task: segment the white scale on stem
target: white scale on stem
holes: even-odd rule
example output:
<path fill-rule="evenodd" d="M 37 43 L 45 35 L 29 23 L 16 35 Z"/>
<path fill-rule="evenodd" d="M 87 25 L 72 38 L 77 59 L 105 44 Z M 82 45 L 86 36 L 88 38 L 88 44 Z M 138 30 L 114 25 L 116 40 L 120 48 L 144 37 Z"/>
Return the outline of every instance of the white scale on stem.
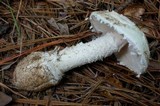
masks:
<path fill-rule="evenodd" d="M 102 32 L 101 36 L 89 42 L 85 43 L 80 43 L 74 46 L 68 47 L 60 51 L 56 50 L 51 51 L 47 52 L 34 52 L 29 55 L 19 62 L 14 72 L 13 79 L 13 84 L 19 89 L 35 91 L 38 91 L 49 87 L 55 85 L 60 81 L 63 76 L 65 72 L 77 67 L 100 60 L 114 53 L 115 53 L 121 65 L 123 65 L 127 67 L 139 75 L 144 72 L 148 65 L 149 53 L 148 45 L 146 39 L 144 35 L 130 20 L 125 17 L 114 12 L 102 11 L 97 12 L 93 12 L 90 17 L 90 21 L 92 26 L 92 31 Z M 135 36 L 136 38 L 132 37 Z"/>

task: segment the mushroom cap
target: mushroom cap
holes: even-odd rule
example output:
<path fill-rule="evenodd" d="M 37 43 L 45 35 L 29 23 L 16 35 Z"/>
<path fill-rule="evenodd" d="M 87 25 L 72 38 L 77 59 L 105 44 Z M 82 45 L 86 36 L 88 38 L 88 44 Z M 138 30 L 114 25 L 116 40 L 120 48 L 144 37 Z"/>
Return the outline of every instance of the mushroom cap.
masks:
<path fill-rule="evenodd" d="M 116 32 L 123 36 L 123 39 L 127 40 L 128 44 L 121 48 L 120 49 L 117 53 L 115 53 L 117 58 L 121 65 L 128 67 L 129 69 L 133 71 L 137 74 L 139 75 L 144 72 L 148 66 L 149 59 L 150 55 L 150 53 L 147 40 L 143 32 L 130 20 L 126 17 L 113 11 L 109 12 L 110 11 L 96 11 L 91 13 L 90 18 L 91 25 L 92 31 L 101 32 L 104 34 L 110 32 Z"/>

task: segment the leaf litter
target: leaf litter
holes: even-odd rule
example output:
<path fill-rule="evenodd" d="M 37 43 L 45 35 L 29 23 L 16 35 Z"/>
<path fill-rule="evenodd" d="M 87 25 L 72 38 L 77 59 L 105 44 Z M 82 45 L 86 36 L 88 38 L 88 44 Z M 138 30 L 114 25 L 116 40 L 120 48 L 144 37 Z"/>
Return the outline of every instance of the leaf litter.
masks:
<path fill-rule="evenodd" d="M 156 0 L 140 0 L 142 1 L 134 0 L 96 0 L 98 1 L 90 0 L 53 0 L 29 1 L 17 0 L 13 1 L 5 0 L 7 1 L 2 0 L 0 4 L 0 21 L 1 25 L 0 54 L 0 66 L 1 70 L 0 79 L 1 93 L 6 94 L 9 96 L 8 101 L 0 102 L 3 104 L 7 104 L 11 97 L 13 99 L 9 105 L 36 105 L 48 106 L 55 105 L 77 105 L 75 106 L 84 105 L 115 105 L 119 106 L 124 105 L 140 105 L 145 106 L 150 105 L 155 106 L 160 105 L 160 33 L 160 2 Z M 125 15 L 137 24 L 136 25 L 145 33 L 150 46 L 151 57 L 149 66 L 146 73 L 137 78 L 130 70 L 118 64 L 113 56 L 108 57 L 101 62 L 97 62 L 73 69 L 67 73 L 59 84 L 43 91 L 39 92 L 29 92 L 16 89 L 12 84 L 12 75 L 16 65 L 23 57 L 32 52 L 37 51 L 44 51 L 53 49 L 57 46 L 63 48 L 69 45 L 73 45 L 80 41 L 85 41 L 92 36 L 97 34 L 89 31 L 90 22 L 86 19 L 92 11 L 105 10 L 114 10 Z"/>

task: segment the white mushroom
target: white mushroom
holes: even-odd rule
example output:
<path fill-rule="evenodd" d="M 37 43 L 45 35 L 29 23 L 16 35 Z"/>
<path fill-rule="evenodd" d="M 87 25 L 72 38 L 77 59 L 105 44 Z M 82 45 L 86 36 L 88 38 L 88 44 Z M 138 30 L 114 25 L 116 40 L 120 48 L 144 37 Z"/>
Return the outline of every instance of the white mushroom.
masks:
<path fill-rule="evenodd" d="M 120 15 L 112 10 L 112 12 L 106 11 L 99 11 L 93 12 L 90 16 L 90 20 L 92 27 L 92 31 L 102 32 L 102 36 L 99 37 L 89 42 L 85 43 L 80 43 L 76 45 L 71 47 L 67 47 L 62 50 L 55 50 L 47 52 L 34 52 L 29 55 L 19 62 L 14 72 L 13 79 L 13 83 L 18 89 L 29 90 L 34 90 L 36 91 L 44 89 L 57 84 L 61 79 L 65 72 L 74 68 L 85 64 L 94 62 L 98 60 L 101 60 L 106 57 L 114 53 L 115 53 L 121 65 L 123 65 L 134 71 L 135 73 L 139 75 L 145 71 L 148 65 L 149 51 L 147 42 L 145 37 L 143 33 L 128 19 L 124 16 Z"/>
<path fill-rule="evenodd" d="M 128 43 L 128 45 L 125 45 L 120 51 L 116 53 L 117 58 L 120 62 L 120 64 L 126 66 L 137 74 L 139 75 L 145 71 L 148 66 L 149 56 L 150 58 L 150 53 L 147 41 L 145 36 L 143 32 L 132 22 L 126 17 L 117 13 L 113 11 L 112 12 L 104 11 L 96 11 L 98 12 L 93 12 L 90 17 L 90 21 L 92 25 L 93 31 L 98 31 L 103 33 L 116 32 L 123 36 L 123 39 L 126 39 Z"/>

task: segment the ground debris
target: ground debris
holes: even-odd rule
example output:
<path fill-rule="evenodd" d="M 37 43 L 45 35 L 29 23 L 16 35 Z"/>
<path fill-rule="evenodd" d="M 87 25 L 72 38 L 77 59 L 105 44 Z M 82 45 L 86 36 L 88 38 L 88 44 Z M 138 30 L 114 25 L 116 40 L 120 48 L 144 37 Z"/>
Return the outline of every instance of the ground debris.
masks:
<path fill-rule="evenodd" d="M 62 105 L 77 105 L 75 106 L 84 105 L 111 105 L 120 106 L 135 105 L 148 106 L 146 105 L 155 106 L 160 105 L 160 59 L 160 12 L 159 1 L 153 0 L 145 0 L 141 1 L 135 0 L 67 0 L 39 0 L 41 1 L 33 0 L 22 0 L 6 1 L 2 0 L 0 4 L 0 22 L 5 24 L 0 24 L 0 45 L 0 73 L 0 85 L 2 89 L 0 93 L 4 94 L 6 89 L 10 99 L 13 98 L 12 102 L 9 106 L 24 105 L 39 105 L 43 106 Z M 116 60 L 113 55 L 107 58 L 102 62 L 98 62 L 80 67 L 66 73 L 63 79 L 59 84 L 41 92 L 32 92 L 17 90 L 12 84 L 12 77 L 15 66 L 24 56 L 34 51 L 46 51 L 54 49 L 57 45 L 60 49 L 68 46 L 73 45 L 80 41 L 85 41 L 93 35 L 98 35 L 89 30 L 90 24 L 87 19 L 91 12 L 100 10 L 115 10 L 128 16 L 144 32 L 150 45 L 151 57 L 149 66 L 146 73 L 137 78 L 136 75 L 126 68 L 117 64 Z"/>

